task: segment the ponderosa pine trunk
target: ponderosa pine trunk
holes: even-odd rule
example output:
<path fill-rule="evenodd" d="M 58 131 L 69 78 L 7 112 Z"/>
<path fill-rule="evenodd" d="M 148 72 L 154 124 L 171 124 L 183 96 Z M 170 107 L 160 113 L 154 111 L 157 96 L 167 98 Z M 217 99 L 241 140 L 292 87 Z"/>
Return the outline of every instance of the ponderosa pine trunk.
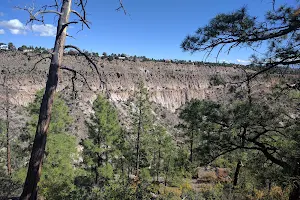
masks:
<path fill-rule="evenodd" d="M 236 166 L 235 172 L 234 175 L 233 186 L 236 187 L 238 183 L 238 179 L 240 170 L 242 166 L 242 162 L 239 160 Z"/>
<path fill-rule="evenodd" d="M 193 139 L 194 135 L 194 133 L 192 129 L 192 134 L 190 140 L 190 161 L 192 164 L 193 160 L 193 143 L 194 137 Z"/>
<path fill-rule="evenodd" d="M 26 180 L 23 189 L 20 199 L 23 200 L 33 200 L 37 199 L 37 193 L 38 191 L 37 186 L 40 179 L 42 167 L 42 162 L 46 145 L 47 139 L 47 133 L 50 121 L 54 96 L 58 83 L 58 74 L 62 63 L 67 27 L 67 22 L 68 24 L 71 8 L 72 0 L 63 0 L 61 7 L 61 14 L 59 17 L 57 28 L 57 33 L 55 41 L 54 49 L 49 70 L 47 82 L 40 109 L 39 118 L 37 126 L 29 163 Z"/>
<path fill-rule="evenodd" d="M 9 176 L 11 176 L 12 171 L 11 162 L 11 153 L 10 142 L 9 125 L 9 102 L 8 97 L 9 99 L 8 88 L 6 92 L 7 93 L 7 97 L 5 98 L 7 98 L 6 117 L 6 139 L 7 155 L 7 171 Z"/>
<path fill-rule="evenodd" d="M 139 178 L 139 172 L 140 156 L 140 137 L 142 129 L 142 96 L 140 96 L 139 110 L 138 123 L 137 137 L 136 146 L 136 177 Z M 142 93 L 140 90 L 140 95 L 142 95 Z"/>
<path fill-rule="evenodd" d="M 296 183 L 292 183 L 294 184 L 291 192 L 289 195 L 289 200 L 299 200 L 300 198 L 300 186 L 298 182 L 294 182 Z"/>
<path fill-rule="evenodd" d="M 158 156 L 157 171 L 157 182 L 159 182 L 160 167 L 161 152 L 161 150 L 160 146 L 159 146 L 158 152 Z M 161 145 L 160 142 L 159 140 L 159 145 L 160 145 Z"/>
<path fill-rule="evenodd" d="M 295 159 L 296 165 L 293 171 L 293 177 L 297 178 L 296 179 L 295 181 L 294 179 L 292 191 L 290 192 L 289 196 L 289 200 L 299 200 L 300 198 L 300 186 L 298 176 L 299 178 L 300 172 L 300 166 L 299 162 L 300 163 L 299 159 Z"/>
<path fill-rule="evenodd" d="M 140 140 L 141 126 L 141 122 L 139 118 L 138 130 L 137 133 L 137 137 L 136 152 L 136 176 L 139 177 L 139 171 L 140 155 Z"/>
<path fill-rule="evenodd" d="M 7 164 L 7 172 L 10 177 L 12 172 L 11 161 L 11 155 L 10 140 L 9 125 L 10 127 L 9 111 L 10 107 L 9 98 L 9 89 L 7 83 L 7 77 L 9 72 L 7 71 L 4 77 L 4 85 L 6 89 L 6 106 L 5 110 L 6 114 L 6 150 L 7 156 L 6 154 Z"/>

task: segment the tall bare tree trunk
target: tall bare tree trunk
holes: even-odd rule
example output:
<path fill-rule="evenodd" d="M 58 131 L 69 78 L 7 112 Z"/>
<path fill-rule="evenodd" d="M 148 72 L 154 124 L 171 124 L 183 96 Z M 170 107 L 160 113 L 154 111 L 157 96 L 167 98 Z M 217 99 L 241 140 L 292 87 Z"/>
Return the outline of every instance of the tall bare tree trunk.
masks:
<path fill-rule="evenodd" d="M 7 171 L 9 176 L 11 176 L 12 171 L 11 164 L 11 153 L 10 142 L 9 125 L 10 127 L 9 120 L 9 95 L 8 86 L 6 86 L 6 139 L 7 155 Z"/>
<path fill-rule="evenodd" d="M 192 129 L 192 134 L 190 140 L 190 161 L 192 164 L 193 160 L 193 144 L 194 136 L 194 132 Z"/>
<path fill-rule="evenodd" d="M 139 177 L 139 171 L 140 155 L 140 137 L 142 125 L 141 119 L 142 111 L 140 106 L 139 117 L 138 127 L 137 136 L 136 152 L 136 176 Z"/>
<path fill-rule="evenodd" d="M 61 8 L 61 14 L 58 21 L 57 30 L 57 35 L 55 40 L 54 51 L 52 57 L 47 80 L 45 92 L 43 97 L 40 109 L 39 118 L 36 131 L 27 174 L 26 180 L 24 186 L 23 191 L 20 198 L 22 200 L 32 200 L 37 199 L 37 185 L 40 179 L 42 167 L 42 162 L 46 145 L 47 133 L 50 121 L 54 96 L 58 83 L 58 73 L 63 59 L 63 55 L 66 36 L 67 24 L 68 23 L 71 9 L 72 0 L 63 0 Z"/>
<path fill-rule="evenodd" d="M 7 77 L 9 72 L 8 69 L 4 77 L 4 85 L 6 89 L 6 103 L 5 107 L 6 117 L 6 143 L 7 161 L 7 172 L 10 177 L 12 172 L 11 163 L 11 155 L 10 140 L 9 125 L 10 127 L 9 111 L 10 107 L 9 96 L 9 89 L 7 83 Z"/>
<path fill-rule="evenodd" d="M 142 99 L 142 92 L 140 89 L 140 97 L 139 108 L 138 125 L 137 135 L 136 148 L 136 175 L 138 179 L 139 175 L 139 171 L 140 157 L 140 137 L 142 129 L 143 124 L 142 121 L 143 120 L 142 117 L 142 111 L 143 113 L 142 108 L 143 104 Z"/>
<path fill-rule="evenodd" d="M 158 156 L 157 171 L 157 183 L 159 181 L 160 167 L 161 152 L 160 144 L 161 146 L 160 141 L 159 142 Z"/>

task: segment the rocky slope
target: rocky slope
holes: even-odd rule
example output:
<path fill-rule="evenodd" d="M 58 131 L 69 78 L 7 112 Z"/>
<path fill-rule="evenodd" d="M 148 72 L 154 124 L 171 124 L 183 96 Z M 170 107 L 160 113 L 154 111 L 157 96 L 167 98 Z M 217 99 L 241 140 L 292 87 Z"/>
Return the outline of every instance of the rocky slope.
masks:
<path fill-rule="evenodd" d="M 230 67 L 225 67 L 197 66 L 190 64 L 180 64 L 156 62 L 151 61 L 145 62 L 122 61 L 118 60 L 109 61 L 95 58 L 102 79 L 106 82 L 105 86 L 101 85 L 96 71 L 92 69 L 87 61 L 82 56 L 65 56 L 63 65 L 78 71 L 86 77 L 88 84 L 92 90 L 89 89 L 87 85 L 78 74 L 75 83 L 75 89 L 77 93 L 76 99 L 72 99 L 72 73 L 67 71 L 61 71 L 58 90 L 63 94 L 66 99 L 77 122 L 73 130 L 74 134 L 80 136 L 84 136 L 83 124 L 84 118 L 90 115 L 91 109 L 91 105 L 97 94 L 105 91 L 108 92 L 111 100 L 116 105 L 125 120 L 127 115 L 126 106 L 126 102 L 133 94 L 137 87 L 138 82 L 143 81 L 148 89 L 150 94 L 150 99 L 156 106 L 156 110 L 166 123 L 173 123 L 176 118 L 175 110 L 193 98 L 202 99 L 210 99 L 218 101 L 228 101 L 230 97 L 228 91 L 232 85 L 225 82 L 235 82 L 243 80 L 244 75 L 242 70 Z M 10 101 L 13 105 L 12 107 L 13 117 L 18 118 L 27 116 L 20 111 L 18 115 L 16 110 L 25 106 L 34 99 L 34 93 L 45 86 L 46 77 L 50 61 L 46 59 L 42 61 L 34 68 L 35 63 L 41 59 L 41 56 L 27 55 L 17 52 L 0 52 L 0 82 L 2 84 L 6 69 L 9 69 L 8 80 L 7 86 L 10 88 Z M 5 87 L 1 84 L 0 89 L 0 105 L 3 105 L 5 98 Z M 257 88 L 264 86 L 270 86 L 270 81 L 262 83 L 258 81 L 252 84 Z M 225 84 L 212 84 L 211 81 L 214 76 L 222 79 Z"/>

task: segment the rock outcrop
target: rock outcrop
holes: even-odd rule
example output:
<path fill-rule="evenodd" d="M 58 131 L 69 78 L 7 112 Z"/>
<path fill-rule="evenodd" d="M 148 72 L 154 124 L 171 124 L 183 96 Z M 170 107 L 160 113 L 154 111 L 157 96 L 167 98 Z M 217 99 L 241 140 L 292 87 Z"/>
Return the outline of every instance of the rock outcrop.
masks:
<path fill-rule="evenodd" d="M 228 82 L 233 82 L 237 80 L 241 80 L 244 76 L 241 70 L 231 67 L 213 66 L 198 66 L 190 64 L 183 64 L 167 63 L 150 61 L 146 62 L 119 60 L 108 61 L 97 58 L 94 59 L 98 66 L 101 80 L 106 82 L 105 87 L 102 85 L 96 72 L 82 56 L 64 56 L 63 65 L 76 70 L 86 77 L 90 90 L 78 74 L 75 81 L 75 87 L 77 98 L 72 100 L 73 85 L 71 80 L 73 75 L 71 72 L 62 70 L 58 89 L 65 97 L 69 105 L 76 120 L 76 124 L 83 124 L 84 117 L 89 116 L 91 110 L 91 106 L 98 93 L 105 91 L 109 93 L 110 98 L 120 111 L 121 115 L 126 116 L 126 107 L 124 104 L 133 94 L 139 81 L 143 81 L 148 89 L 150 94 L 150 100 L 157 105 L 163 112 L 173 114 L 177 109 L 188 101 L 194 98 L 201 99 L 211 99 L 217 101 L 228 101 L 229 97 L 228 92 L 231 86 Z M 39 55 L 28 55 L 17 52 L 0 52 L 0 72 L 9 69 L 10 73 L 8 76 L 8 86 L 10 89 L 10 102 L 16 107 L 20 107 L 25 106 L 34 99 L 36 91 L 42 89 L 45 85 L 50 59 L 44 59 Z M 5 101 L 4 88 L 3 84 L 0 88 L 0 105 Z M 223 84 L 217 85 L 212 84 L 211 79 L 217 77 L 222 79 Z M 73 130 L 77 136 L 82 134 L 81 127 L 75 127 Z M 1 83 L 5 75 L 1 73 L 0 79 Z M 40 61 L 38 65 L 35 66 L 36 61 Z"/>

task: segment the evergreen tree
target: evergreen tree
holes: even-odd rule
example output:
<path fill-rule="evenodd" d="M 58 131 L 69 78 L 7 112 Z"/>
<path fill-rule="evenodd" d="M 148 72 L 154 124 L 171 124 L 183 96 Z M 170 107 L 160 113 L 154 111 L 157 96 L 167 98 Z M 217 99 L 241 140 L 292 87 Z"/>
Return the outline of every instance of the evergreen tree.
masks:
<path fill-rule="evenodd" d="M 8 197 L 17 189 L 15 184 L 11 178 L 11 174 L 8 174 L 7 167 L 7 162 L 6 143 L 6 124 L 4 120 L 0 119 L 0 197 Z"/>
<path fill-rule="evenodd" d="M 293 108 L 297 107 L 294 101 L 299 101 L 299 91 L 291 91 L 288 96 L 294 96 L 279 101 L 280 98 L 270 95 L 265 99 L 252 99 L 251 105 L 248 101 L 244 102 L 237 101 L 230 105 L 221 105 L 217 103 L 197 100 L 189 103 L 195 105 L 194 109 L 189 109 L 189 105 L 184 112 L 190 112 L 194 110 L 198 110 L 197 115 L 194 115 L 194 120 L 201 131 L 200 135 L 201 141 L 199 147 L 194 151 L 201 156 L 201 160 L 203 164 L 209 163 L 221 157 L 229 155 L 236 155 L 237 159 L 234 162 L 238 161 L 235 173 L 233 185 L 237 185 L 239 171 L 242 159 L 247 163 L 250 168 L 249 172 L 261 167 L 262 173 L 255 172 L 256 179 L 259 180 L 258 173 L 262 181 L 271 180 L 284 187 L 289 178 L 284 181 L 284 176 L 294 179 L 291 196 L 297 195 L 298 180 L 297 175 L 299 167 L 296 160 L 299 160 L 299 154 L 294 151 L 298 149 L 299 135 L 299 124 L 298 120 L 299 112 Z M 262 165 L 253 165 L 254 158 L 261 160 Z M 188 118 L 186 118 L 188 124 L 192 121 Z M 273 177 L 276 172 L 277 176 Z M 269 165 L 271 167 L 265 168 Z M 274 163 L 276 167 L 273 167 Z"/>
<path fill-rule="evenodd" d="M 45 152 L 45 156 L 43 162 L 43 173 L 39 185 L 39 195 L 47 199 L 67 199 L 74 189 L 74 179 L 76 175 L 76 171 L 73 165 L 77 159 L 76 138 L 68 134 L 69 127 L 73 120 L 69 114 L 68 108 L 65 102 L 57 94 L 53 107 L 52 118 L 49 126 L 48 141 Z M 25 146 L 24 152 L 26 156 L 29 156 L 29 152 L 32 147 L 27 144 L 32 144 L 34 134 L 37 123 L 40 103 L 43 95 L 43 91 L 38 91 L 34 100 L 34 102 L 30 103 L 27 109 L 32 119 L 26 124 L 25 133 L 21 135 L 21 141 L 24 143 L 19 146 Z M 26 166 L 17 172 L 17 179 L 23 182 L 26 175 Z"/>
<path fill-rule="evenodd" d="M 84 162 L 93 179 L 94 185 L 98 186 L 102 186 L 108 182 L 108 180 L 113 179 L 114 173 L 114 167 L 116 160 L 120 159 L 122 156 L 117 146 L 120 139 L 121 134 L 117 111 L 110 103 L 109 101 L 102 96 L 98 96 L 93 105 L 93 110 L 94 112 L 91 116 L 91 121 L 86 123 L 88 127 L 88 139 L 84 140 L 82 144 L 84 148 L 83 153 Z"/>
<path fill-rule="evenodd" d="M 140 168 L 148 165 L 146 157 L 145 147 L 146 148 L 147 139 L 149 136 L 150 131 L 153 129 L 153 116 L 151 112 L 151 108 L 149 99 L 149 95 L 147 90 L 144 86 L 144 82 L 140 82 L 138 86 L 138 88 L 134 95 L 134 99 L 135 99 L 133 104 L 131 116 L 132 116 L 132 131 L 134 134 L 136 139 L 135 144 L 135 174 L 138 178 L 139 176 Z"/>
<path fill-rule="evenodd" d="M 151 170 L 150 170 L 153 177 L 156 177 L 156 182 L 158 183 L 161 176 L 164 176 L 165 181 L 165 185 L 173 169 L 172 166 L 174 159 L 177 155 L 176 154 L 176 147 L 171 136 L 162 125 L 155 125 L 152 133 L 149 138 L 150 138 L 148 143 L 147 148 L 148 159 L 150 163 Z"/>
<path fill-rule="evenodd" d="M 297 65 L 300 63 L 299 52 L 300 54 L 299 45 L 300 39 L 299 35 L 300 27 L 300 11 L 298 3 L 294 3 L 290 2 L 283 5 L 276 4 L 277 0 L 273 0 L 273 7 L 270 7 L 270 10 L 266 12 L 265 19 L 261 21 L 258 17 L 250 15 L 245 6 L 236 11 L 229 13 L 222 13 L 215 16 L 206 26 L 198 28 L 193 35 L 188 35 L 181 44 L 181 48 L 185 51 L 196 52 L 207 52 L 208 57 L 213 52 L 218 52 L 217 57 L 222 50 L 228 53 L 234 48 L 247 47 L 254 50 L 253 52 L 255 53 L 252 57 L 252 61 L 255 66 L 263 66 L 258 68 L 258 72 L 254 73 L 249 77 L 250 79 L 255 77 L 259 74 L 265 72 L 278 66 L 283 67 L 293 65 Z M 262 43 L 267 46 L 264 53 L 259 53 Z"/>
<path fill-rule="evenodd" d="M 192 100 L 191 101 L 187 103 L 181 111 L 179 115 L 180 119 L 184 120 L 185 124 L 179 124 L 178 128 L 179 127 L 184 128 L 187 136 L 188 136 L 188 140 L 190 153 L 190 157 L 189 159 L 192 164 L 194 160 L 194 158 L 193 153 L 194 149 L 198 148 L 199 140 L 200 129 L 200 125 L 203 119 L 202 120 L 201 115 L 204 111 L 206 114 L 206 112 L 210 113 L 213 117 L 217 117 L 217 114 L 215 108 L 219 108 L 219 105 L 213 103 L 208 101 L 204 101 Z"/>
<path fill-rule="evenodd" d="M 11 41 L 10 43 L 9 41 L 8 45 L 8 49 L 12 51 L 15 50 L 16 50 L 16 48 Z"/>

